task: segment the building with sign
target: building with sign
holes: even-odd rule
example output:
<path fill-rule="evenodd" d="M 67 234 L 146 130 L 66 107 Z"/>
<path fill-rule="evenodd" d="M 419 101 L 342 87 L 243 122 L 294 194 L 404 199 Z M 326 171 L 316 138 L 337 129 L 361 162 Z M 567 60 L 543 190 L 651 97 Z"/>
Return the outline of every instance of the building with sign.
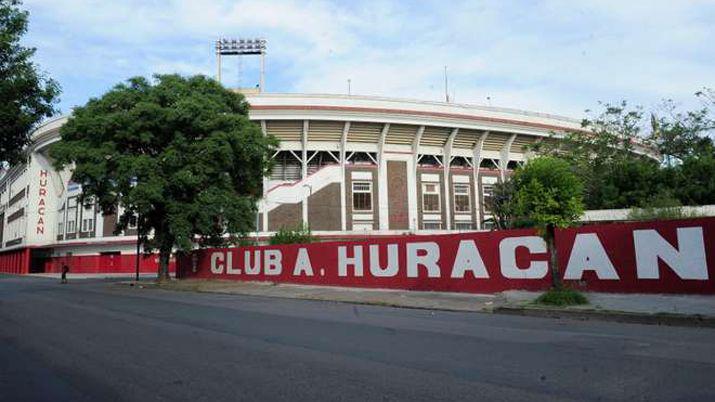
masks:
<path fill-rule="evenodd" d="M 271 176 L 264 179 L 264 197 L 259 205 L 254 236 L 264 238 L 279 229 L 309 225 L 315 236 L 331 239 L 410 233 L 433 233 L 482 230 L 490 217 L 488 202 L 494 184 L 506 178 L 515 167 L 525 162 L 530 155 L 528 146 L 538 141 L 552 141 L 567 130 L 580 130 L 580 121 L 563 117 L 502 108 L 360 96 L 254 93 L 246 95 L 251 107 L 250 116 L 266 133 L 276 136 L 280 142 Z M 71 171 L 55 171 L 48 155 L 48 146 L 59 139 L 59 130 L 66 116 L 47 122 L 35 131 L 27 164 L 12 167 L 0 179 L 0 271 L 39 272 L 56 270 L 61 258 L 72 260 L 76 271 L 133 271 L 135 262 L 136 231 L 131 228 L 116 233 L 117 215 L 103 215 L 92 202 L 80 202 L 81 186 L 70 181 Z M 142 259 L 142 269 L 153 270 L 157 262 L 152 259 Z"/>

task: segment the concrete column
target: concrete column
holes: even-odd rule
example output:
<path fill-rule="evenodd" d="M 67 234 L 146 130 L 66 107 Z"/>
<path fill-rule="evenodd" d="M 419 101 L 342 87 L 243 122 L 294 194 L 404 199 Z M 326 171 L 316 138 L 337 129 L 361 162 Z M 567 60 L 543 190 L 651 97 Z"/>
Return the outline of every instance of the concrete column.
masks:
<path fill-rule="evenodd" d="M 444 182 L 443 187 L 444 197 L 445 219 L 446 229 L 448 230 L 452 229 L 451 219 L 453 210 L 450 205 L 450 187 L 449 185 L 451 173 L 451 163 L 453 143 L 455 138 L 459 131 L 459 128 L 454 128 L 448 138 L 443 149 L 443 162 Z"/>
<path fill-rule="evenodd" d="M 302 144 L 301 163 L 302 167 L 301 174 L 301 179 L 304 180 L 307 176 L 307 166 L 308 162 L 307 155 L 308 129 L 309 131 L 309 120 L 304 120 L 303 124 L 302 135 Z M 305 195 L 302 200 L 302 221 L 304 225 L 308 225 L 308 195 Z"/>
<path fill-rule="evenodd" d="M 383 127 L 378 145 L 378 190 L 379 208 L 378 213 L 380 230 L 389 230 L 389 207 L 387 179 L 387 171 L 386 162 L 384 156 L 384 146 L 387 133 L 389 132 L 390 124 L 386 123 Z"/>
<path fill-rule="evenodd" d="M 262 228 L 264 232 L 268 231 L 268 217 L 267 204 L 268 178 L 264 176 L 263 179 L 263 191 L 262 189 L 263 194 L 262 196 L 263 200 L 262 223 Z M 262 132 L 265 137 L 267 134 L 266 121 L 261 119 L 260 123 Z"/>
<path fill-rule="evenodd" d="M 490 132 L 484 132 L 477 141 L 473 149 L 473 169 L 474 199 L 476 226 L 477 230 L 481 230 L 481 202 L 482 198 L 479 189 L 479 179 L 480 166 L 482 159 L 482 151 L 484 143 Z"/>
<path fill-rule="evenodd" d="M 501 181 L 505 181 L 505 172 L 506 172 L 510 156 L 511 147 L 517 135 L 518 134 L 512 134 L 505 143 L 500 152 L 499 168 Z"/>
<path fill-rule="evenodd" d="M 418 213 L 417 202 L 419 202 L 417 195 L 417 177 L 418 155 L 419 146 L 425 127 L 420 125 L 412 145 L 413 150 L 412 161 L 412 166 L 408 171 L 408 193 L 410 230 L 415 231 L 419 230 L 418 223 Z"/>
<path fill-rule="evenodd" d="M 346 201 L 346 185 L 345 181 L 346 171 L 346 145 L 351 123 L 346 121 L 343 129 L 340 146 L 340 155 L 341 177 L 340 181 L 341 215 L 341 231 L 347 231 L 347 223 L 346 216 L 347 212 Z"/>

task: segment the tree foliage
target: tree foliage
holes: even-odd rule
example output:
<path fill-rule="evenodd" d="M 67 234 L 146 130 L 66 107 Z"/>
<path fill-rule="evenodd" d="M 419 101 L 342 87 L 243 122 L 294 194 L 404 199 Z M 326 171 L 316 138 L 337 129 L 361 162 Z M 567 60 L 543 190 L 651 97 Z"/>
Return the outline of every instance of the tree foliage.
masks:
<path fill-rule="evenodd" d="M 512 197 L 508 204 L 510 214 L 515 222 L 530 222 L 534 227 L 545 229 L 549 224 L 558 227 L 568 227 L 578 220 L 583 212 L 583 188 L 580 180 L 573 172 L 568 162 L 564 160 L 552 157 L 539 157 L 531 160 L 524 166 L 516 170 L 511 180 L 514 192 Z"/>
<path fill-rule="evenodd" d="M 626 102 L 615 104 L 600 104 L 603 108 L 600 113 L 583 121 L 582 129 L 558 135 L 555 141 L 544 141 L 534 146 L 532 150 L 542 155 L 557 156 L 567 161 L 584 184 L 585 205 L 587 209 L 647 208 L 656 200 L 669 199 L 673 202 L 685 205 L 715 204 L 715 148 L 712 135 L 715 125 L 712 118 L 713 90 L 705 89 L 697 94 L 703 102 L 703 107 L 694 111 L 680 112 L 674 102 L 667 100 L 647 118 L 641 108 L 628 106 Z M 654 159 L 653 155 L 661 155 L 661 160 Z"/>
<path fill-rule="evenodd" d="M 55 112 L 54 106 L 60 91 L 57 83 L 40 72 L 31 59 L 35 52 L 34 48 L 20 46 L 20 39 L 27 32 L 28 12 L 20 10 L 21 1 L 17 0 L 0 0 L 0 162 L 18 163 L 23 160 L 22 150 L 25 145 L 29 144 L 31 131 L 43 118 L 52 116 Z"/>
<path fill-rule="evenodd" d="M 562 135 L 553 135 L 554 141 L 544 141 L 534 145 L 533 150 L 538 154 L 557 157 L 568 162 L 571 168 L 582 181 L 584 194 L 585 205 L 587 209 L 599 209 L 612 202 L 614 196 L 618 197 L 621 190 L 618 182 L 613 182 L 614 171 L 634 160 L 634 148 L 641 133 L 643 113 L 640 108 L 631 108 L 625 101 L 618 104 L 599 104 L 604 109 L 599 113 L 583 120 L 581 130 L 568 131 Z M 645 164 L 656 164 L 655 160 L 649 162 L 642 158 Z"/>
<path fill-rule="evenodd" d="M 105 213 L 116 211 L 119 204 L 124 208 L 117 229 L 124 230 L 131 219 L 138 217 L 139 235 L 147 251 L 157 247 L 160 254 L 160 279 L 168 276 L 167 265 L 172 249 L 189 250 L 197 241 L 199 245 L 219 245 L 231 240 L 229 234 L 241 237 L 255 228 L 257 199 L 262 195 L 262 177 L 268 173 L 270 156 L 276 144 L 275 138 L 264 136 L 259 127 L 247 118 L 249 106 L 241 95 L 228 90 L 209 78 L 198 76 L 186 78 L 176 75 L 158 75 L 153 82 L 142 78 L 134 78 L 116 86 L 99 99 L 92 99 L 85 106 L 77 108 L 61 130 L 61 140 L 50 150 L 58 168 L 74 163 L 73 180 L 83 185 L 83 195 L 95 197 Z"/>

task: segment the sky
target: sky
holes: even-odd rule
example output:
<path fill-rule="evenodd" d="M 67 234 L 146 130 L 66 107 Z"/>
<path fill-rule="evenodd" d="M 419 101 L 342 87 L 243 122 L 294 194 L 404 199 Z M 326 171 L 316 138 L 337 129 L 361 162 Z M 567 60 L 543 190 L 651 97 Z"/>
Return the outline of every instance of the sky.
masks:
<path fill-rule="evenodd" d="M 581 118 L 585 109 L 597 109 L 597 101 L 616 102 L 623 99 L 651 110 L 663 99 L 673 99 L 685 109 L 700 105 L 693 94 L 703 87 L 715 88 L 715 0 L 556 0 L 328 1 L 110 0 L 25 0 L 23 7 L 30 12 L 30 27 L 23 43 L 37 48 L 35 62 L 62 85 L 60 109 L 65 113 L 132 76 L 150 76 L 155 73 L 216 74 L 214 43 L 218 38 L 267 38 L 266 91 L 272 92 L 347 94 L 349 78 L 353 94 L 444 101 L 444 65 L 448 70 L 450 96 L 456 103 L 501 106 Z M 223 83 L 231 87 L 253 87 L 258 81 L 258 58 L 224 58 Z"/>

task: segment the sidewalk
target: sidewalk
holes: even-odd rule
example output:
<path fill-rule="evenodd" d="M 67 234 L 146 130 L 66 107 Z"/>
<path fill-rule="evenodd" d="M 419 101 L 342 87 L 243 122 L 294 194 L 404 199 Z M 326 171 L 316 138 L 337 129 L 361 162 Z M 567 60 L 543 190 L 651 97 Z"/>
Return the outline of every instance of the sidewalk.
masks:
<path fill-rule="evenodd" d="M 70 273 L 67 274 L 67 279 L 70 280 L 103 279 L 134 279 L 136 275 L 135 273 Z M 61 280 L 61 273 L 30 273 L 23 276 L 28 276 Z M 144 280 L 151 279 L 156 279 L 157 275 L 156 273 L 140 273 L 139 278 Z"/>
<path fill-rule="evenodd" d="M 510 291 L 494 294 L 478 294 L 355 288 L 269 283 L 211 280 L 179 280 L 159 285 L 163 289 L 202 292 L 330 301 L 398 307 L 467 312 L 479 312 L 552 317 L 557 318 L 591 319 L 613 321 L 668 325 L 705 326 L 715 327 L 715 296 L 695 295 L 630 294 L 584 293 L 589 300 L 589 305 L 564 307 L 554 307 L 533 304 L 540 292 Z"/>
<path fill-rule="evenodd" d="M 216 293 L 249 295 L 256 296 L 329 301 L 411 308 L 474 312 L 491 311 L 492 307 L 498 303 L 499 295 L 437 292 L 405 291 L 401 290 L 356 288 L 285 284 L 276 284 L 269 282 L 253 282 L 210 280 L 179 280 L 157 285 L 163 289 Z"/>

